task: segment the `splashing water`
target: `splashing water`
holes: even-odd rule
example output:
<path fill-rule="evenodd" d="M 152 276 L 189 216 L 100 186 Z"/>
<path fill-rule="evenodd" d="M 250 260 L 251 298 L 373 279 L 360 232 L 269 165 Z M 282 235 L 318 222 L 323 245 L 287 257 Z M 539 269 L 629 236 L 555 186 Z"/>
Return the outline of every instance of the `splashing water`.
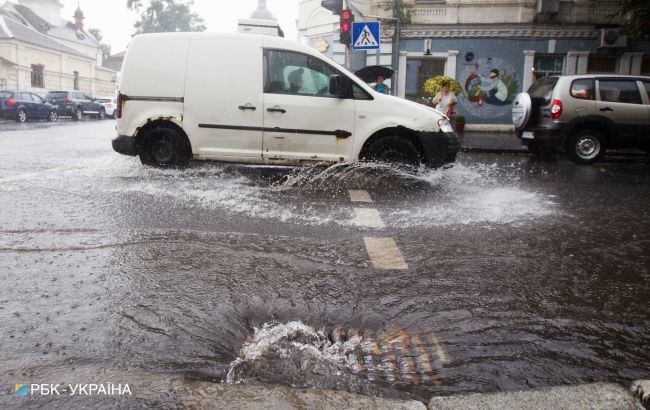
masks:
<path fill-rule="evenodd" d="M 241 348 L 239 357 L 231 363 L 226 379 L 227 383 L 280 383 L 296 387 L 341 388 L 356 390 L 367 388 L 373 382 L 394 384 L 435 385 L 439 383 L 439 372 L 448 359 L 439 341 L 432 332 L 423 335 L 410 333 L 396 327 L 378 331 L 354 329 L 346 329 L 340 326 L 327 335 L 324 330 L 317 330 L 296 320 L 285 324 L 266 324 L 255 330 L 253 336 Z"/>

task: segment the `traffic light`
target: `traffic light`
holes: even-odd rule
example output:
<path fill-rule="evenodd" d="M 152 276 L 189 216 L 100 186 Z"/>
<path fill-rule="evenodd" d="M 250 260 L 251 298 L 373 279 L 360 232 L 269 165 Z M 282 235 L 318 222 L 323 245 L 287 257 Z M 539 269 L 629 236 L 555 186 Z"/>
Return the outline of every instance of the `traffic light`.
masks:
<path fill-rule="evenodd" d="M 325 8 L 331 11 L 335 15 L 340 15 L 343 8 L 343 0 L 322 0 L 321 3 L 321 7 Z"/>
<path fill-rule="evenodd" d="M 352 30 L 352 24 L 354 21 L 354 16 L 350 9 L 342 9 L 340 16 L 340 43 L 347 45 L 351 44 Z"/>

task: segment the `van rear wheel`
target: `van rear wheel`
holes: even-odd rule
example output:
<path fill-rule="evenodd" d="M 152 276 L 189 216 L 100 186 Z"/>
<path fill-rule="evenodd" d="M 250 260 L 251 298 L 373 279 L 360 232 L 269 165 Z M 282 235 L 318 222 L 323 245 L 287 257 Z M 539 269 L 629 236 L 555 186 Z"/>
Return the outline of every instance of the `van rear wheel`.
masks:
<path fill-rule="evenodd" d="M 407 139 L 394 136 L 385 136 L 372 143 L 369 149 L 367 157 L 369 159 L 388 163 L 415 166 L 420 166 L 420 156 L 418 150 L 412 142 Z"/>
<path fill-rule="evenodd" d="M 157 127 L 147 131 L 139 145 L 139 155 L 142 164 L 160 168 L 181 168 L 186 167 L 189 162 L 191 155 L 191 150 L 188 150 L 185 140 L 180 134 L 172 129 L 168 128 Z"/>

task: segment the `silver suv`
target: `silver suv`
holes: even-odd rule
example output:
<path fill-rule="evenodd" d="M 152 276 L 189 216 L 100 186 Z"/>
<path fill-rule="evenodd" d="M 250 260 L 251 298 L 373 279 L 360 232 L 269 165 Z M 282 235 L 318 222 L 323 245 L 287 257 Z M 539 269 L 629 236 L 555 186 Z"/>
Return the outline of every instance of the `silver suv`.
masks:
<path fill-rule="evenodd" d="M 624 148 L 639 148 L 650 152 L 650 77 L 613 75 L 575 75 L 544 78 L 534 83 L 526 93 L 519 93 L 513 104 L 512 118 L 519 137 L 534 155 L 543 156 L 548 155 L 558 148 L 564 150 L 569 157 L 579 163 L 592 163 L 602 155 L 605 149 Z"/>

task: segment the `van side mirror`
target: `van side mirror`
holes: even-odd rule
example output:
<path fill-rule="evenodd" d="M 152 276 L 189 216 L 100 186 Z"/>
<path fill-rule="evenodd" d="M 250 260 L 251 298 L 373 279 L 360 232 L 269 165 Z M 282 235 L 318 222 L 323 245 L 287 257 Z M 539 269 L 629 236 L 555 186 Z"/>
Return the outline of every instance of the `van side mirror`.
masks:
<path fill-rule="evenodd" d="M 329 94 L 335 97 L 339 98 L 343 98 L 347 97 L 348 91 L 348 83 L 341 75 L 335 74 L 330 76 L 329 87 Z"/>

